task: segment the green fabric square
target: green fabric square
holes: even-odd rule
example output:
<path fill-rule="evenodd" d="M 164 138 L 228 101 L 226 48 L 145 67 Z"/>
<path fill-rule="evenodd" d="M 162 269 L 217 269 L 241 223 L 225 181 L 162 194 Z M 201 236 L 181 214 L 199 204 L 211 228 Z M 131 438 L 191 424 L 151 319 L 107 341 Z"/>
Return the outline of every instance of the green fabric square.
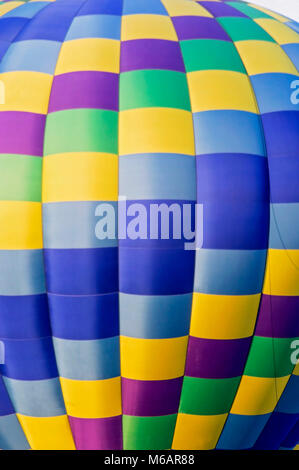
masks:
<path fill-rule="evenodd" d="M 34 156 L 10 154 L 0 154 L 0 200 L 24 201 L 41 202 L 42 163 L 42 158 Z"/>
<path fill-rule="evenodd" d="M 184 73 L 162 70 L 139 70 L 137 71 L 127 72 L 120 74 L 120 110 L 124 110 L 137 108 L 158 107 L 164 107 L 182 109 L 187 110 L 191 110 L 186 76 Z"/>
<path fill-rule="evenodd" d="M 179 412 L 188 414 L 199 415 L 213 415 L 228 413 L 232 404 L 240 381 L 240 377 L 220 379 L 211 379 L 188 377 L 184 377 Z"/>
<path fill-rule="evenodd" d="M 150 417 L 143 417 L 123 415 L 123 440 L 124 450 L 157 450 L 170 449 L 172 444 L 173 437 L 177 414 L 160 416 Z"/>
<path fill-rule="evenodd" d="M 91 109 L 72 109 L 49 114 L 46 122 L 44 152 L 45 155 L 69 152 L 100 152 L 118 154 L 118 113 L 114 111 Z"/>
<path fill-rule="evenodd" d="M 222 26 L 234 42 L 238 41 L 247 40 L 262 40 L 266 41 L 275 42 L 273 38 L 264 30 L 260 26 L 250 19 L 244 18 L 236 18 L 228 17 L 218 19 L 218 21 Z"/>
<path fill-rule="evenodd" d="M 258 18 L 272 18 L 272 17 L 265 13 L 255 8 L 240 2 L 230 1 L 226 3 L 233 7 L 248 16 L 248 17 L 253 19 Z"/>
<path fill-rule="evenodd" d="M 278 338 L 262 337 L 254 336 L 244 372 L 244 375 L 259 377 L 264 377 L 268 378 L 272 377 L 283 377 L 291 374 L 294 367 L 291 361 L 291 355 L 293 351 L 291 348 L 291 344 L 294 338 Z"/>
<path fill-rule="evenodd" d="M 225 70 L 246 73 L 244 66 L 238 53 L 234 45 L 228 41 L 199 39 L 200 40 L 191 40 L 181 41 L 181 48 L 187 73 L 188 72 L 203 70 Z"/>

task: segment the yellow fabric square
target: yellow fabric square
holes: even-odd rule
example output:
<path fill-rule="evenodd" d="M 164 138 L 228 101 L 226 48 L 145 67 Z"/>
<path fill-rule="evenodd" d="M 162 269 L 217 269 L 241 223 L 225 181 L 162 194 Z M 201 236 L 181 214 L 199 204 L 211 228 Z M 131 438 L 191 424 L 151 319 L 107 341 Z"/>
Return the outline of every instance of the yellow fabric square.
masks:
<path fill-rule="evenodd" d="M 88 201 L 92 200 L 99 201 L 116 201 L 118 197 L 118 159 L 117 155 L 101 153 L 72 153 L 58 154 L 44 157 L 43 164 L 43 181 L 42 198 L 43 202 L 72 201 Z"/>
<path fill-rule="evenodd" d="M 248 76 L 237 72 L 217 70 L 201 71 L 192 72 L 187 74 L 192 110 L 194 112 L 213 110 L 237 110 L 258 113 L 255 99 Z"/>
<path fill-rule="evenodd" d="M 263 292 L 268 295 L 289 296 L 299 296 L 299 250 L 289 250 L 269 249 L 268 254 L 264 281 Z"/>
<path fill-rule="evenodd" d="M 191 112 L 182 110 L 166 108 L 142 108 L 138 109 L 122 111 L 119 114 L 119 143 L 120 155 L 140 153 L 179 153 L 183 154 L 194 155 L 194 138 L 192 116 Z"/>
<path fill-rule="evenodd" d="M 188 0 L 161 0 L 161 1 L 168 12 L 169 16 L 194 16 L 213 17 L 204 7 L 196 3 L 192 2 Z"/>
<path fill-rule="evenodd" d="M 53 80 L 52 76 L 44 73 L 25 71 L 20 72 L 14 71 L 15 72 L 1 73 L 1 80 L 5 88 L 5 103 L 1 107 L 1 111 L 22 111 L 43 114 L 47 114 L 52 81 Z"/>
<path fill-rule="evenodd" d="M 0 16 L 6 15 L 5 14 L 21 5 L 25 4 L 24 3 L 23 1 L 13 1 L 11 2 L 2 4 L 1 6 L 0 4 Z"/>
<path fill-rule="evenodd" d="M 213 339 L 230 339 L 245 338 L 251 336 L 254 330 L 260 299 L 260 295 L 229 296 L 221 295 L 211 295 L 199 293 L 193 293 L 193 299 L 192 312 L 190 330 L 190 335 L 195 337 Z"/>
<path fill-rule="evenodd" d="M 89 38 L 85 39 L 78 39 L 65 42 L 62 45 L 55 72 L 56 75 L 77 71 L 102 71 L 115 73 L 119 73 L 120 51 L 120 41 L 111 39 L 97 38 Z"/>
<path fill-rule="evenodd" d="M 15 249 L 13 250 L 40 249 L 43 247 L 42 234 L 42 216 L 41 203 L 37 202 L 17 201 L 0 201 L 0 249 L 3 250 Z"/>
<path fill-rule="evenodd" d="M 251 40 L 247 41 L 240 41 L 235 44 L 249 75 L 268 73 L 288 73 L 297 75 L 297 70 L 288 57 L 279 45 L 268 41 L 260 41 Z"/>
<path fill-rule="evenodd" d="M 290 43 L 299 43 L 299 34 L 297 33 L 289 27 L 282 23 L 273 19 L 267 19 L 264 18 L 260 19 L 256 19 L 255 22 L 260 26 L 278 43 L 282 45 Z"/>
<path fill-rule="evenodd" d="M 179 413 L 177 419 L 172 448 L 176 450 L 210 450 L 215 448 L 218 440 L 226 420 L 227 414 L 205 416 L 184 414 Z"/>
<path fill-rule="evenodd" d="M 163 15 L 145 14 L 137 14 L 135 15 L 129 15 L 123 16 L 122 20 L 121 37 L 122 41 L 147 38 L 154 39 L 161 39 L 177 41 L 177 37 L 171 20 L 169 17 Z"/>
<path fill-rule="evenodd" d="M 270 413 L 273 411 L 289 379 L 289 376 L 277 378 L 268 378 L 252 377 L 244 375 L 241 380 L 238 391 L 231 409 L 231 414 L 250 415 L 260 415 Z"/>
<path fill-rule="evenodd" d="M 63 378 L 60 378 L 61 385 L 67 412 L 69 416 L 80 418 L 103 418 L 121 415 L 121 384 L 120 377 L 115 378 L 95 381 L 92 380 L 80 381 Z"/>
<path fill-rule="evenodd" d="M 121 375 L 124 377 L 137 380 L 166 380 L 176 378 L 184 375 L 185 360 L 188 340 L 187 336 L 177 338 L 157 339 L 146 339 L 132 338 L 121 336 L 120 339 L 121 361 Z"/>
<path fill-rule="evenodd" d="M 75 446 L 72 435 L 67 416 L 66 415 L 51 417 L 31 417 L 18 414 L 17 415 L 32 450 L 75 450 Z"/>

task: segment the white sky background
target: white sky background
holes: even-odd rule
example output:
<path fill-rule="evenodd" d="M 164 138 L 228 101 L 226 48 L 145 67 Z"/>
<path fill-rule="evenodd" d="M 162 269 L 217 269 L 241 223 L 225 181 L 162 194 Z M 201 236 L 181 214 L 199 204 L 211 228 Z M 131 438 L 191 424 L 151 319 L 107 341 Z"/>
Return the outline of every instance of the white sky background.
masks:
<path fill-rule="evenodd" d="M 270 9 L 278 13 L 280 13 L 299 22 L 299 0 L 247 0 L 247 2 L 265 7 Z"/>

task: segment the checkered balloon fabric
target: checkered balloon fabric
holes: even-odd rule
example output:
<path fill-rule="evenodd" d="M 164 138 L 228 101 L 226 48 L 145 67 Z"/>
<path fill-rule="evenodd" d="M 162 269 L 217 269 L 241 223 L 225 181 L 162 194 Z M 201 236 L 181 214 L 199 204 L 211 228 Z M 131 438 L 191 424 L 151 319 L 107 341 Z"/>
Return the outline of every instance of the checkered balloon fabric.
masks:
<path fill-rule="evenodd" d="M 0 369 L 0 449 L 234 449 L 294 449 L 299 442 L 299 265 L 299 24 L 264 8 L 240 1 L 142 0 L 0 1 L 0 339 L 4 357 Z M 186 249 L 184 238 L 108 237 L 96 236 L 99 207 L 118 211 L 122 197 L 132 217 L 134 207 L 175 206 L 179 210 L 203 206 L 203 243 L 199 249 Z M 124 221 L 126 230 L 133 218 Z"/>

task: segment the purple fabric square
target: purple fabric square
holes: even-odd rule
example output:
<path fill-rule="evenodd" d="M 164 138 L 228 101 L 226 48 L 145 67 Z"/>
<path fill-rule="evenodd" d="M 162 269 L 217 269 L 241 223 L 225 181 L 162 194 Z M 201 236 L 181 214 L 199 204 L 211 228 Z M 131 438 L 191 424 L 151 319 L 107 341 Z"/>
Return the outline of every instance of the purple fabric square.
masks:
<path fill-rule="evenodd" d="M 8 111 L 0 113 L 0 153 L 22 154 L 25 155 L 42 156 L 43 154 L 44 131 L 45 125 L 45 115 L 23 112 Z"/>
<path fill-rule="evenodd" d="M 118 74 L 105 72 L 89 71 L 83 71 L 81 72 L 73 72 L 56 76 L 54 77 L 49 107 L 49 113 L 61 110 L 81 108 L 90 108 L 111 110 L 118 111 Z"/>
<path fill-rule="evenodd" d="M 100 418 L 88 419 L 68 416 L 76 447 L 79 450 L 122 450 L 122 417 L 118 416 L 106 418 Z"/>
<path fill-rule="evenodd" d="M 173 379 L 157 381 L 142 381 L 122 378 L 122 399 L 123 413 L 126 415 L 141 416 L 159 416 L 173 414 L 177 413 L 179 404 L 182 383 L 183 377 Z"/>
<path fill-rule="evenodd" d="M 271 296 L 263 294 L 261 300 L 258 319 L 255 333 L 257 336 L 281 338 L 291 338 L 299 336 L 299 323 L 298 319 L 299 313 L 299 297 L 293 296 Z"/>
<path fill-rule="evenodd" d="M 219 340 L 198 338 L 190 336 L 189 340 L 185 374 L 186 376 L 202 378 L 230 378 L 242 375 L 248 353 L 252 338 L 251 337 L 231 340 Z"/>
<path fill-rule="evenodd" d="M 206 1 L 198 1 L 197 3 L 201 5 L 215 17 L 242 17 L 247 18 L 247 16 L 241 12 L 229 5 L 225 3 Z"/>
<path fill-rule="evenodd" d="M 121 45 L 121 49 L 120 72 L 144 69 L 160 69 L 184 72 L 185 69 L 179 43 L 174 41 L 151 39 L 143 39 L 141 40 L 136 40 L 124 41 Z"/>
<path fill-rule="evenodd" d="M 213 18 L 209 18 L 193 16 L 181 16 L 172 18 L 173 23 L 178 36 L 178 40 L 201 39 L 213 39 L 231 41 L 230 37 L 227 34 L 218 22 Z"/>

